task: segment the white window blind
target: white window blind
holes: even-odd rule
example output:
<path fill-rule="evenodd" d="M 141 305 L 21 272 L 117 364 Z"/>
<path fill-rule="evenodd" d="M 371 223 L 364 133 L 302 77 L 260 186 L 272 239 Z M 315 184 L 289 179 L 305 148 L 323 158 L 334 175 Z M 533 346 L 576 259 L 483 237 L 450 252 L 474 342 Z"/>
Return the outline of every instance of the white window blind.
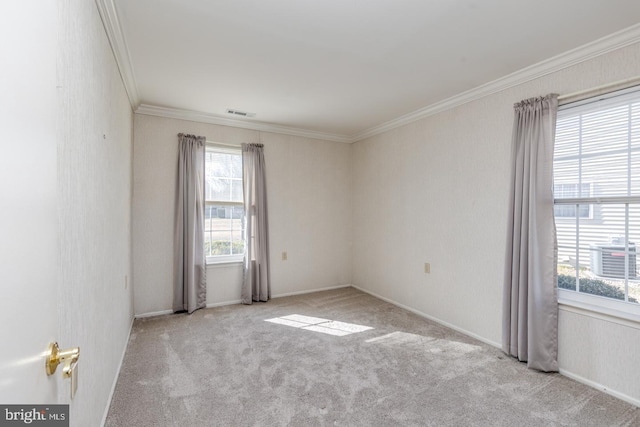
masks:
<path fill-rule="evenodd" d="M 589 197 L 591 194 L 590 187 L 592 186 L 588 183 L 583 183 L 579 185 L 575 183 L 556 183 L 554 186 L 554 198 L 576 198 L 581 196 Z M 572 218 L 576 216 L 576 210 L 574 206 L 570 205 L 559 204 L 554 206 L 554 213 L 556 218 Z M 579 218 L 592 218 L 592 205 L 581 205 L 577 211 Z"/>
<path fill-rule="evenodd" d="M 558 114 L 554 158 L 554 194 L 558 248 L 558 287 L 577 292 L 635 304 L 640 300 L 640 277 L 636 260 L 636 245 L 640 245 L 640 90 L 636 88 L 611 93 L 561 107 Z"/>

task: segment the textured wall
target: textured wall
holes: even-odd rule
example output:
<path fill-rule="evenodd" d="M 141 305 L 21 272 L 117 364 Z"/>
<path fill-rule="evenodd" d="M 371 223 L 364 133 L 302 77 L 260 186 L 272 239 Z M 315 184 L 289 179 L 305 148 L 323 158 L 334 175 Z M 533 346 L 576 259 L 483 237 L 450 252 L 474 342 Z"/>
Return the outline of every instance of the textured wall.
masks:
<path fill-rule="evenodd" d="M 78 395 L 71 403 L 71 426 L 99 426 L 107 408 L 109 396 L 127 340 L 133 314 L 131 285 L 125 287 L 125 276 L 131 276 L 131 183 L 132 111 L 94 1 L 78 0 L 59 1 L 59 77 L 58 202 L 59 238 L 59 310 L 60 328 L 58 340 L 61 346 L 81 346 Z M 66 386 L 61 392 L 60 402 L 69 402 L 69 391 Z"/>
<path fill-rule="evenodd" d="M 640 69 L 640 43 L 608 54 L 354 144 L 353 149 L 353 284 L 462 329 L 488 342 L 499 343 L 501 339 L 501 307 L 506 236 L 506 217 L 510 171 L 510 143 L 513 118 L 513 104 L 523 99 L 553 92 L 566 94 L 636 76 Z M 639 400 L 638 377 L 630 358 L 610 349 L 623 349 L 628 340 L 637 340 L 637 330 L 617 326 L 598 319 L 582 325 L 580 316 L 563 314 L 560 326 L 560 357 L 562 369 L 607 386 Z M 566 339 L 575 329 L 599 338 L 580 342 Z M 431 262 L 431 275 L 424 274 L 424 262 Z M 601 361 L 596 365 L 587 364 L 588 359 Z"/>
<path fill-rule="evenodd" d="M 640 406 L 640 369 L 638 369 L 638 358 L 640 354 L 640 325 L 633 322 L 616 322 L 607 317 L 595 318 L 582 311 L 566 308 L 560 311 L 559 322 L 559 362 L 562 371 L 580 380 L 606 386 L 609 391 L 615 395 Z"/>
<path fill-rule="evenodd" d="M 350 145 L 344 144 L 166 118 L 134 114 L 133 245 L 136 314 L 141 314 L 170 310 L 172 305 L 173 249 L 175 191 L 177 167 L 177 133 L 182 132 L 206 136 L 209 141 L 236 144 L 247 142 L 262 142 L 265 146 L 270 232 L 272 295 L 278 295 L 349 284 L 351 276 L 350 245 L 351 205 L 350 194 Z M 209 266 L 207 304 L 214 304 L 239 300 L 242 271 L 239 264 Z M 288 261 L 281 261 L 281 251 L 288 251 Z"/>
<path fill-rule="evenodd" d="M 58 249 L 56 180 L 57 168 L 56 134 L 58 119 L 56 84 L 57 10 L 55 3 L 38 0 L 23 0 L 19 2 L 0 2 L 0 51 L 6 60 L 0 72 L 0 119 L 2 131 L 0 165 L 0 323 L 0 401 L 4 404 L 23 404 L 27 402 L 57 403 L 57 389 L 63 385 L 62 379 L 46 377 L 43 367 L 43 353 L 49 342 L 57 338 L 56 274 Z M 16 37 L 28 28 L 28 35 Z M 5 413 L 0 412 L 0 419 L 6 419 Z"/>

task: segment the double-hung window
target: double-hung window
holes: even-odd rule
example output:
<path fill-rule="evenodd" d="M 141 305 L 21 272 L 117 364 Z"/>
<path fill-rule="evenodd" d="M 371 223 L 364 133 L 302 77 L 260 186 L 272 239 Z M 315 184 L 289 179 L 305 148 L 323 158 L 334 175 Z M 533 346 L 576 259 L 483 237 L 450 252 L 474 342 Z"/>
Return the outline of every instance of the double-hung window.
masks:
<path fill-rule="evenodd" d="M 243 237 L 244 217 L 242 171 L 242 157 L 240 149 L 237 149 L 208 145 L 205 154 L 205 221 L 204 232 L 205 252 L 208 263 L 242 261 L 245 247 Z"/>
<path fill-rule="evenodd" d="M 558 113 L 554 158 L 554 207 L 558 244 L 558 282 L 560 298 L 609 311 L 640 316 L 640 278 L 637 254 L 640 244 L 640 89 L 636 87 L 561 106 Z"/>
<path fill-rule="evenodd" d="M 554 197 L 558 199 L 562 199 L 582 197 L 589 197 L 591 193 L 590 190 L 590 183 L 581 183 L 579 186 L 575 183 L 556 183 L 554 186 Z M 581 218 L 592 218 L 592 205 L 589 204 L 581 205 L 577 212 L 574 205 L 556 204 L 554 207 L 554 214 L 556 218 L 575 218 L 576 214 Z"/>

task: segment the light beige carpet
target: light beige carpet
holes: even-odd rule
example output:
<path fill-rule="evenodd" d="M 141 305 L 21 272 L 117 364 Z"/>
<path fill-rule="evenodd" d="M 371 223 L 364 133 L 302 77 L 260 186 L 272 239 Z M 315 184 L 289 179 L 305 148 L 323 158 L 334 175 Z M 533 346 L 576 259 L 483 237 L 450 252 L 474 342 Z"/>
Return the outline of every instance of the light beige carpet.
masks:
<path fill-rule="evenodd" d="M 351 288 L 277 299 L 250 306 L 239 305 L 200 310 L 191 315 L 172 315 L 135 321 L 131 337 L 106 423 L 106 427 L 161 426 L 555 426 L 640 426 L 640 409 L 557 374 L 543 374 L 527 369 L 525 365 L 505 356 L 501 351 Z"/>

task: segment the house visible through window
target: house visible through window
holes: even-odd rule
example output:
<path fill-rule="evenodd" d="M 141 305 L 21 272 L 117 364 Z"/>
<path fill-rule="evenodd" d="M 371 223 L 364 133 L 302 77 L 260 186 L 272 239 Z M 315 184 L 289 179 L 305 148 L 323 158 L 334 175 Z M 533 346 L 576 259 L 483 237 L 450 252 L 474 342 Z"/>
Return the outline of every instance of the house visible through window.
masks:
<path fill-rule="evenodd" d="M 554 208 L 558 241 L 558 287 L 576 292 L 562 295 L 586 299 L 588 304 L 640 314 L 640 277 L 637 260 L 637 247 L 640 243 L 640 89 L 636 88 L 603 95 L 583 101 L 561 106 L 558 113 L 554 158 Z M 610 304 L 614 300 L 633 304 L 622 305 Z"/>
<path fill-rule="evenodd" d="M 567 198 L 590 197 L 590 184 L 586 183 L 582 183 L 581 185 L 569 183 L 570 184 L 554 183 L 554 198 Z M 575 206 L 560 204 L 554 205 L 554 213 L 556 218 L 576 218 L 576 211 Z M 592 218 L 592 205 L 580 205 L 578 212 L 578 216 L 581 218 Z"/>
<path fill-rule="evenodd" d="M 244 218 L 242 175 L 242 159 L 240 150 L 221 148 L 214 146 L 208 146 L 205 155 L 205 252 L 208 262 L 242 261 L 244 250 L 243 230 Z"/>

